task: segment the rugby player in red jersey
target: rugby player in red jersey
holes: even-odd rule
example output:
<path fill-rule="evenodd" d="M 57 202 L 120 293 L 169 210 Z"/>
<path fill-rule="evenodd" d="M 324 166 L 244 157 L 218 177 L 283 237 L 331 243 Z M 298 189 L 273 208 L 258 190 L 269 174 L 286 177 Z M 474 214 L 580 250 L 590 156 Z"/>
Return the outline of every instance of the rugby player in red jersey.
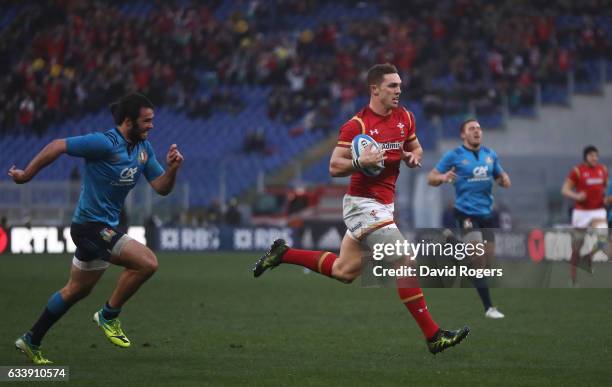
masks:
<path fill-rule="evenodd" d="M 343 218 L 348 230 L 341 243 L 339 256 L 331 252 L 293 249 L 286 245 L 284 240 L 276 240 L 268 252 L 257 261 L 253 270 L 256 278 L 266 270 L 284 263 L 299 265 L 345 283 L 350 283 L 361 274 L 363 249 L 373 251 L 374 245 L 404 240 L 395 223 L 393 215 L 394 207 L 395 185 L 402 161 L 410 168 L 419 167 L 423 152 L 415 133 L 416 126 L 413 114 L 398 104 L 401 91 L 401 80 L 396 68 L 390 64 L 377 64 L 368 71 L 367 82 L 370 93 L 370 103 L 341 127 L 337 145 L 332 154 L 330 162 L 330 173 L 332 177 L 352 176 L 348 191 L 343 200 Z M 429 350 L 434 354 L 457 344 L 469 334 L 468 326 L 452 332 L 440 329 L 429 314 L 417 277 L 397 277 L 397 287 L 400 298 L 414 318 L 425 336 Z M 351 158 L 351 141 L 359 134 L 367 134 L 382 146 L 377 150 L 370 145 L 356 161 Z M 396 265 L 410 265 L 415 262 L 404 256 L 396 256 L 389 259 Z M 384 160 L 384 169 L 376 176 L 368 176 L 362 172 L 366 168 L 375 169 Z"/>
<path fill-rule="evenodd" d="M 579 230 L 589 228 L 606 229 L 598 234 L 598 241 L 593 250 L 581 258 L 579 252 L 584 240 L 584 233 L 580 231 L 576 232 L 572 247 L 571 268 L 571 282 L 576 285 L 576 266 L 584 264 L 587 271 L 591 272 L 591 259 L 594 253 L 604 248 L 607 235 L 607 214 L 604 201 L 608 180 L 608 172 L 606 166 L 599 163 L 598 151 L 595 146 L 589 145 L 583 149 L 583 162 L 574 167 L 570 172 L 562 187 L 561 193 L 568 198 L 574 200 L 575 204 L 572 214 L 572 227 Z"/>

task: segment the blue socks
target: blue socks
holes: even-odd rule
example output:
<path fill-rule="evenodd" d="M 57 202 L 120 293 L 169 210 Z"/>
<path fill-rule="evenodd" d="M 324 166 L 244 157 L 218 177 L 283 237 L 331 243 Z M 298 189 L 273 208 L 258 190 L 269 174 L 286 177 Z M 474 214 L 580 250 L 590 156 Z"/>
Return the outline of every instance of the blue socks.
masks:
<path fill-rule="evenodd" d="M 48 301 L 45 309 L 34 325 L 26 335 L 31 339 L 31 344 L 39 346 L 42 339 L 47 332 L 55 322 L 57 322 L 70 307 L 72 305 L 64 301 L 59 291 L 58 291 L 52 295 Z"/>
<path fill-rule="evenodd" d="M 58 291 L 52 295 L 47 304 L 47 308 L 51 313 L 55 314 L 62 315 L 68 310 L 69 306 L 63 299 L 60 292 Z"/>
<path fill-rule="evenodd" d="M 121 308 L 111 308 L 107 300 L 102 310 L 102 315 L 105 320 L 111 320 L 117 318 L 121 311 Z"/>

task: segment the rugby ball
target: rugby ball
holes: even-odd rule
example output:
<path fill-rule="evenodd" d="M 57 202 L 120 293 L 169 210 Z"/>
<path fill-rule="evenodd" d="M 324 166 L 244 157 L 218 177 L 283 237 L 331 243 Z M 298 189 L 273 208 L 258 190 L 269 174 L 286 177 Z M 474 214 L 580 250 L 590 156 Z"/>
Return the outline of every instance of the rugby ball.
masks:
<path fill-rule="evenodd" d="M 354 161 L 359 158 L 362 153 L 366 150 L 371 143 L 375 149 L 380 149 L 380 145 L 371 137 L 365 134 L 359 134 L 353 138 L 351 146 L 352 157 Z M 362 170 L 363 173 L 368 176 L 375 176 L 379 175 L 384 168 L 384 159 L 376 167 L 364 168 Z"/>

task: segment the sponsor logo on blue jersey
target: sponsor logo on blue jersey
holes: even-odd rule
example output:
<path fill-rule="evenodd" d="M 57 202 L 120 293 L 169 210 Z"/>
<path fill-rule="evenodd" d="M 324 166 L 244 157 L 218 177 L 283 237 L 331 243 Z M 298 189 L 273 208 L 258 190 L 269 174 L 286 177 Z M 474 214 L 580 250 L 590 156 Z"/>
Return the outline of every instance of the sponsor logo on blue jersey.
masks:
<path fill-rule="evenodd" d="M 485 181 L 490 179 L 490 176 L 488 176 L 488 167 L 486 166 L 477 166 L 473 169 L 472 173 L 473 177 L 469 178 L 468 177 L 468 182 Z"/>
<path fill-rule="evenodd" d="M 135 184 L 138 171 L 138 167 L 125 167 L 120 173 L 120 179 L 117 181 L 112 182 L 111 185 L 120 186 L 131 185 Z"/>

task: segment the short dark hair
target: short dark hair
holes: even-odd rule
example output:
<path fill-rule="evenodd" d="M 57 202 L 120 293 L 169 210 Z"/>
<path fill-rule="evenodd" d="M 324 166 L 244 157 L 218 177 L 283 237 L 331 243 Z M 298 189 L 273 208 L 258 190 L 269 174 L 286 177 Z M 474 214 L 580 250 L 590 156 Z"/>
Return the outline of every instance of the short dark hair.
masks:
<path fill-rule="evenodd" d="M 587 155 L 592 152 L 594 152 L 598 153 L 598 149 L 593 145 L 587 145 L 583 150 L 583 160 L 585 160 L 586 162 Z"/>
<path fill-rule="evenodd" d="M 385 75 L 398 73 L 397 68 L 393 64 L 387 63 L 382 64 L 377 64 L 372 67 L 368 70 L 367 77 L 367 84 L 368 90 L 371 85 L 380 85 L 383 80 Z"/>
<path fill-rule="evenodd" d="M 471 122 L 477 122 L 479 121 L 475 118 L 469 118 L 461 123 L 460 128 L 460 133 L 464 133 L 463 132 L 467 124 Z"/>
<path fill-rule="evenodd" d="M 126 118 L 131 120 L 135 124 L 140 114 L 140 108 L 149 108 L 153 109 L 154 107 L 153 103 L 145 96 L 139 93 L 132 93 L 123 97 L 118 101 L 115 102 L 110 105 L 111 114 L 112 114 L 116 125 L 121 125 Z"/>

